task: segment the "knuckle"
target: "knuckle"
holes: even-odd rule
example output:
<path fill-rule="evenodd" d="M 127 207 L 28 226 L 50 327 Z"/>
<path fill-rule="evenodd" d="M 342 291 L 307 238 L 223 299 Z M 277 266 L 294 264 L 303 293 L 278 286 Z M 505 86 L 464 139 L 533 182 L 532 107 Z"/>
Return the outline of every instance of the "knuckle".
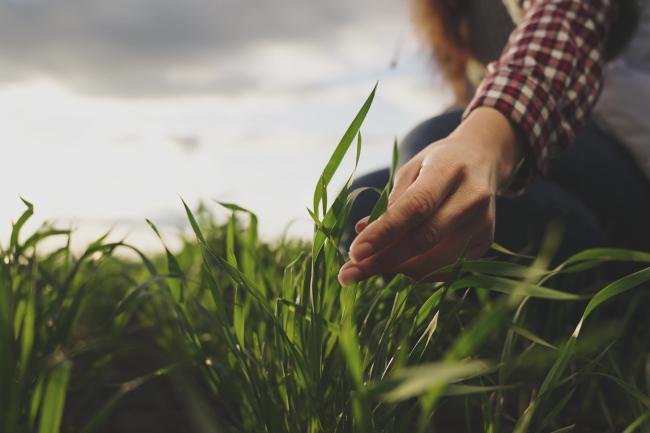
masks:
<path fill-rule="evenodd" d="M 424 192 L 416 192 L 410 198 L 407 211 L 412 216 L 417 219 L 423 219 L 427 217 L 430 213 L 434 206 L 433 200 L 430 195 Z"/>
<path fill-rule="evenodd" d="M 415 240 L 415 245 L 418 251 L 424 251 L 428 250 L 438 243 L 440 239 L 440 234 L 438 228 L 433 224 L 427 224 L 418 234 Z"/>
<path fill-rule="evenodd" d="M 393 235 L 397 227 L 394 221 L 395 219 L 393 214 L 389 209 L 377 222 L 376 228 L 374 232 L 374 237 L 378 240 L 382 239 L 386 241 L 392 241 Z"/>
<path fill-rule="evenodd" d="M 481 208 L 485 208 L 489 206 L 493 198 L 493 194 L 487 187 L 483 186 L 479 186 L 474 189 L 473 199 L 472 202 L 474 207 Z"/>
<path fill-rule="evenodd" d="M 483 186 L 468 185 L 466 188 L 467 193 L 464 199 L 464 203 L 460 205 L 463 211 L 468 212 L 478 219 L 483 221 L 492 208 L 493 196 L 489 189 Z"/>
<path fill-rule="evenodd" d="M 468 170 L 468 166 L 467 162 L 460 160 L 452 160 L 447 162 L 447 166 L 453 176 L 462 176 L 466 175 Z"/>

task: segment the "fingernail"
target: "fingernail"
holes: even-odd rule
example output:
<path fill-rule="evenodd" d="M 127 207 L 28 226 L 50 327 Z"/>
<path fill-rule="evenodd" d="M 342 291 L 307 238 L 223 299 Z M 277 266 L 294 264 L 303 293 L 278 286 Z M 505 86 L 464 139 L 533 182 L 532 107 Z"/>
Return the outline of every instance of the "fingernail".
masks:
<path fill-rule="evenodd" d="M 346 286 L 350 285 L 359 281 L 363 278 L 363 272 L 359 268 L 352 266 L 347 267 L 343 267 L 339 273 L 338 277 L 339 281 L 342 286 Z"/>
<path fill-rule="evenodd" d="M 371 244 L 367 242 L 365 242 L 358 245 L 353 245 L 350 251 L 350 256 L 354 262 L 358 262 L 372 255 L 373 253 L 373 248 Z"/>

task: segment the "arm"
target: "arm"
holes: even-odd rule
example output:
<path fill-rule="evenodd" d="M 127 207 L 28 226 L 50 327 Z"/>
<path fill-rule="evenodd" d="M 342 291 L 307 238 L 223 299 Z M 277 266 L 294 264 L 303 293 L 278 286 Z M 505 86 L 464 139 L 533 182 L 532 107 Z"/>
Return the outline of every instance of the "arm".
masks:
<path fill-rule="evenodd" d="M 549 160 L 572 141 L 596 102 L 602 86 L 602 72 L 604 53 L 609 27 L 610 0 L 525 0 L 522 5 L 524 13 L 523 19 L 512 34 L 498 61 L 489 65 L 487 75 L 479 87 L 465 114 L 467 116 L 478 107 L 491 107 L 499 111 L 510 121 L 523 137 L 524 151 L 531 158 L 528 162 L 529 171 L 518 178 L 519 186 L 523 186 L 539 174 L 545 174 Z"/>
<path fill-rule="evenodd" d="M 570 143 L 597 99 L 601 87 L 603 54 L 608 27 L 609 0 L 531 0 L 524 2 L 525 15 L 510 39 L 499 61 L 491 65 L 487 76 L 479 88 L 458 129 L 447 138 L 431 144 L 398 171 L 386 214 L 371 224 L 363 220 L 356 226 L 359 233 L 350 250 L 351 260 L 343 266 L 339 275 L 342 284 L 359 281 L 381 272 L 398 272 L 420 279 L 443 266 L 454 262 L 465 250 L 469 258 L 481 257 L 493 241 L 496 193 L 503 187 L 522 154 L 530 155 L 535 170 L 530 170 L 525 181 L 545 170 L 548 159 L 560 149 Z"/>

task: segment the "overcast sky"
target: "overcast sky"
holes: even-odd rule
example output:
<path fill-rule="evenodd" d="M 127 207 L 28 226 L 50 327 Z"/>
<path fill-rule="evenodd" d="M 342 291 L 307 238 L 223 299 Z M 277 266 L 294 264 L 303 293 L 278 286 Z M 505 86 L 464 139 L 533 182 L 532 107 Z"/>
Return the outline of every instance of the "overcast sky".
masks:
<path fill-rule="evenodd" d="M 0 192 L 0 233 L 6 238 L 10 221 L 20 213 L 19 194 L 35 203 L 39 220 L 52 219 L 81 228 L 81 237 L 115 225 L 140 242 L 149 240 L 142 223 L 147 216 L 170 228 L 182 222 L 178 194 L 193 202 L 215 199 L 239 202 L 260 214 L 262 230 L 267 237 L 276 236 L 291 219 L 300 218 L 295 234 L 309 232 L 305 209 L 314 183 L 329 153 L 376 81 L 380 82 L 377 100 L 363 129 L 366 143 L 362 159 L 362 171 L 388 163 L 392 138 L 403 135 L 418 122 L 441 111 L 450 101 L 449 92 L 431 66 L 426 52 L 412 32 L 407 0 L 0 0 L 0 140 L 5 180 Z"/>

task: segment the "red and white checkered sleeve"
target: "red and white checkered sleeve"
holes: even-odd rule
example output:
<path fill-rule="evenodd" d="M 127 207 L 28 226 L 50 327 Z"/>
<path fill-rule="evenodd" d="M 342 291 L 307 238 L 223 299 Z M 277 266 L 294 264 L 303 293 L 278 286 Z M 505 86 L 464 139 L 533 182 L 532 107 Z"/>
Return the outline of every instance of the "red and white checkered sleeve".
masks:
<path fill-rule="evenodd" d="M 523 187 L 537 176 L 546 172 L 548 160 L 573 141 L 577 131 L 583 123 L 597 100 L 601 90 L 604 49 L 609 26 L 609 12 L 611 0 L 527 0 L 522 2 L 523 18 L 512 34 L 499 60 L 489 65 L 487 74 L 465 112 L 465 116 L 478 107 L 491 107 L 500 111 L 514 124 L 528 144 L 527 154 L 533 159 L 526 165 L 531 168 L 517 178 L 518 187 Z"/>

